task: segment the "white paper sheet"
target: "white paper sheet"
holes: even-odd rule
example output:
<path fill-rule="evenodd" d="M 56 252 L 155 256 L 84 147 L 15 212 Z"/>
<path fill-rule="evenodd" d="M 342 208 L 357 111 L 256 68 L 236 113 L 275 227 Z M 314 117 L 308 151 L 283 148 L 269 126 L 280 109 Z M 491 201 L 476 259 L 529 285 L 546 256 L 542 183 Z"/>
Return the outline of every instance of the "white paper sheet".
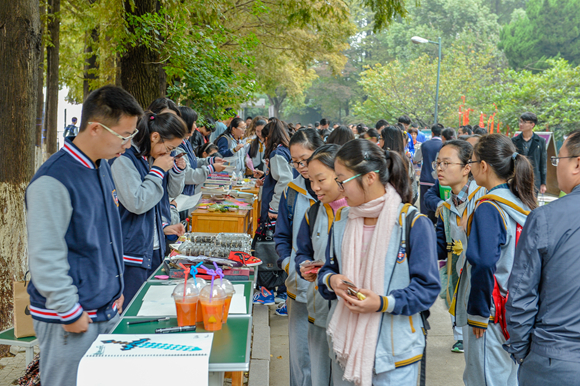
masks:
<path fill-rule="evenodd" d="M 143 301 L 139 310 L 136 316 L 142 316 L 153 317 L 157 316 L 162 317 L 167 316 L 176 317 L 176 310 L 174 301 L 171 295 L 172 295 L 175 285 L 157 285 L 155 286 L 150 286 L 143 298 Z M 247 314 L 247 300 L 244 294 L 244 285 L 239 285 L 233 285 L 236 292 L 232 298 L 229 313 L 232 314 Z"/>
<path fill-rule="evenodd" d="M 183 211 L 188 210 L 195 207 L 198 203 L 201 198 L 202 194 L 201 192 L 191 196 L 183 195 L 183 194 L 178 196 L 175 200 L 177 207 L 178 211 Z"/>
<path fill-rule="evenodd" d="M 190 374 L 195 374 L 195 386 L 208 386 L 208 371 L 209 359 L 213 337 L 212 333 L 177 333 L 171 334 L 137 335 L 115 335 L 111 334 L 99 335 L 82 359 L 79 365 L 77 379 L 77 386 L 126 385 L 178 385 L 184 383 L 184 373 L 190 379 Z M 185 373 L 174 369 L 186 369 Z"/>

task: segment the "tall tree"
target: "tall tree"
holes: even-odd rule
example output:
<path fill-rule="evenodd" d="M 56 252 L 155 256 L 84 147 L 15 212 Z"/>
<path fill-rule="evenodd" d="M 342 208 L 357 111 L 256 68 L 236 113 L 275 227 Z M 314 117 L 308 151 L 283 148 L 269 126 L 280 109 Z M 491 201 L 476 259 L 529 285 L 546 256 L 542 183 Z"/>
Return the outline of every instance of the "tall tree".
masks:
<path fill-rule="evenodd" d="M 22 280 L 26 267 L 27 246 L 25 219 L 24 194 L 34 170 L 34 153 L 37 100 L 37 92 L 41 43 L 41 36 L 38 0 L 0 1 L 0 75 L 0 121 L 2 125 L 0 132 L 0 206 L 0 331 L 12 325 L 12 283 L 14 279 Z"/>
<path fill-rule="evenodd" d="M 45 122 L 47 139 L 46 155 L 49 156 L 57 151 L 58 105 L 59 77 L 60 18 L 60 0 L 48 0 L 49 11 L 49 15 L 47 27 L 50 41 L 46 48 L 47 54 L 46 102 L 45 107 Z"/>
<path fill-rule="evenodd" d="M 526 68 L 533 70 L 541 69 L 546 67 L 543 63 L 546 58 L 562 57 L 574 65 L 580 65 L 580 0 L 529 0 L 526 9 L 525 15 L 514 20 L 502 30 L 499 47 L 504 50 L 511 67 L 518 69 Z"/>
<path fill-rule="evenodd" d="M 129 45 L 122 57 L 121 62 L 121 81 L 122 87 L 134 96 L 141 105 L 145 108 L 154 100 L 159 97 L 165 95 L 165 90 L 161 89 L 161 82 L 159 66 L 159 56 L 152 48 L 142 42 L 138 41 L 136 45 Z M 139 26 L 135 20 L 148 14 L 155 14 L 158 10 L 159 0 L 125 0 L 125 9 L 127 16 L 127 20 L 129 27 L 129 34 L 135 35 Z"/>

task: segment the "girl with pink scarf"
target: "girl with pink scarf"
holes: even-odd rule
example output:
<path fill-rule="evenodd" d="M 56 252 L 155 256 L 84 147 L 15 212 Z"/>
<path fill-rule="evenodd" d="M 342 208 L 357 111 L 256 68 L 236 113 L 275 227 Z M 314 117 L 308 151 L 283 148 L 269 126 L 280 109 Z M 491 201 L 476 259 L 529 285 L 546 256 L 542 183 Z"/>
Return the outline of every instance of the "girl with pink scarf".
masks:
<path fill-rule="evenodd" d="M 330 338 L 333 382 L 334 386 L 355 384 L 359 386 L 382 385 L 417 385 L 418 363 L 423 355 L 425 340 L 421 312 L 427 310 L 435 301 L 440 291 L 436 247 L 436 236 L 431 222 L 413 207 L 405 206 L 411 199 L 411 190 L 405 162 L 398 153 L 383 150 L 366 140 L 355 140 L 347 143 L 337 153 L 335 161 L 336 182 L 341 189 L 350 208 L 344 208 L 340 217 L 347 221 L 335 221 L 329 237 L 325 264 L 318 274 L 319 291 L 324 298 L 333 300 L 328 319 L 327 333 Z M 413 217 L 408 238 L 405 231 L 407 215 Z M 354 286 L 354 297 L 347 291 Z"/>

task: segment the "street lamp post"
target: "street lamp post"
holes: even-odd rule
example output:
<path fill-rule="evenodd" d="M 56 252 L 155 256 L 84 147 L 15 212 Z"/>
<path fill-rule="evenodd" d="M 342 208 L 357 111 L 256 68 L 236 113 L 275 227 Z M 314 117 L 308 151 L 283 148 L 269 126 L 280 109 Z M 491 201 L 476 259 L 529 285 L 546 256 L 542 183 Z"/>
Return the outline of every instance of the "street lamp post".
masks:
<path fill-rule="evenodd" d="M 434 120 L 434 124 L 438 124 L 438 105 L 439 93 L 440 77 L 441 55 L 441 37 L 439 37 L 437 42 L 428 40 L 417 36 L 411 38 L 412 42 L 416 44 L 421 44 L 430 43 L 438 45 L 438 65 L 437 76 L 435 104 Z"/>

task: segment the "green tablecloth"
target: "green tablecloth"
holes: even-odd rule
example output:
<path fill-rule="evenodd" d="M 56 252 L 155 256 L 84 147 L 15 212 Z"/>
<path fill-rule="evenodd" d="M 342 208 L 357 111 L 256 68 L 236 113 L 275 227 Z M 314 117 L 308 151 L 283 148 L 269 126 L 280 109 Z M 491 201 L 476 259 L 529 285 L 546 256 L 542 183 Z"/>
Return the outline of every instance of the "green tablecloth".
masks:
<path fill-rule="evenodd" d="M 249 361 L 252 318 L 248 315 L 230 315 L 220 331 L 215 331 L 212 344 L 212 348 L 209 361 L 209 371 L 217 372 L 228 371 L 249 371 Z M 154 334 L 157 328 L 173 327 L 178 325 L 175 317 L 167 321 L 133 325 L 127 325 L 127 321 L 135 321 L 141 319 L 134 317 L 123 317 L 112 333 L 115 334 Z M 203 328 L 203 323 L 197 323 L 197 332 L 207 332 Z"/>

